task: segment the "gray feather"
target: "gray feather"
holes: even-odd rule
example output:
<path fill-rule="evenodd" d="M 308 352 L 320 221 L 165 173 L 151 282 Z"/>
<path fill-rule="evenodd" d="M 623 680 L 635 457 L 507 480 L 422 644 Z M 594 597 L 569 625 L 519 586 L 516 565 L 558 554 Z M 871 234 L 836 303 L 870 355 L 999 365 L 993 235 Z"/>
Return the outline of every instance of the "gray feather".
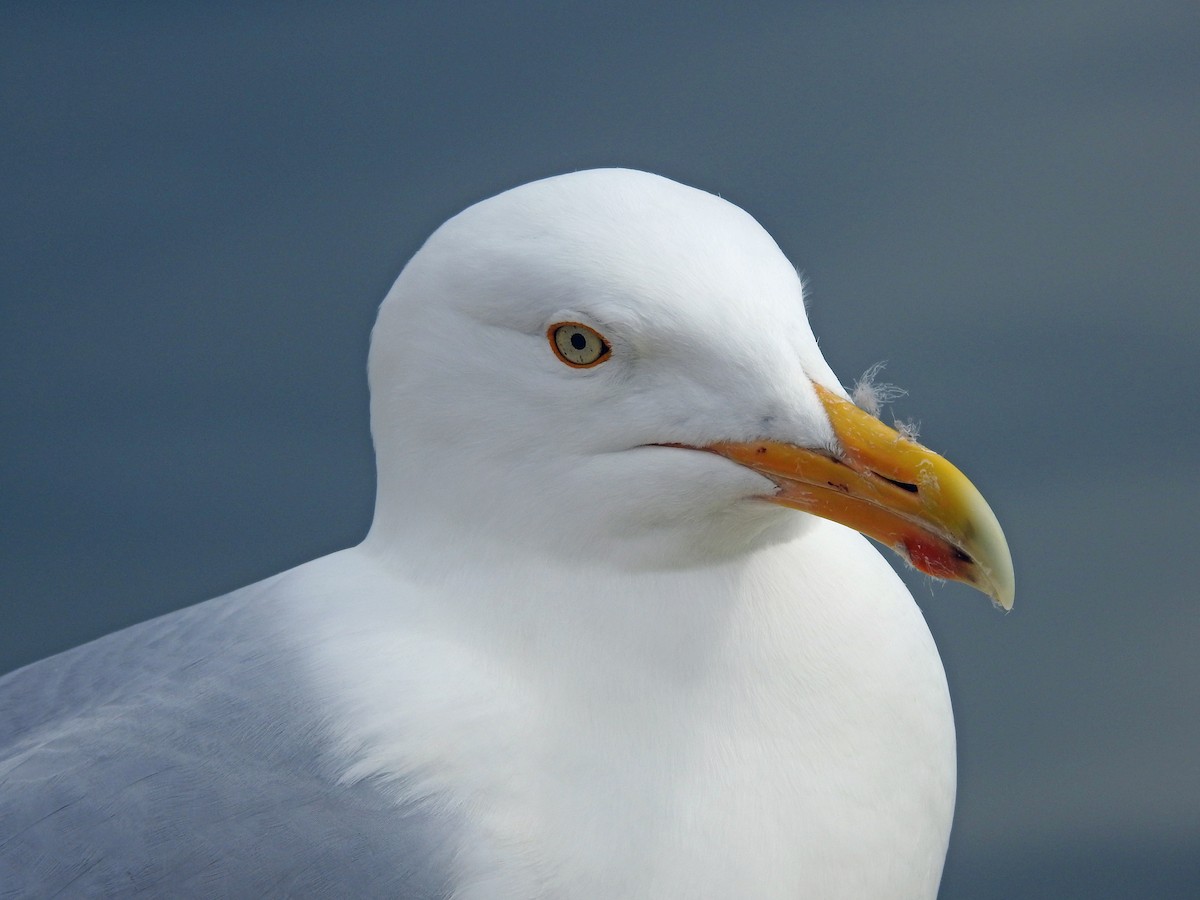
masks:
<path fill-rule="evenodd" d="M 126 630 L 0 678 L 0 897 L 169 895 L 174 897 L 341 896 L 447 897 L 452 891 L 450 868 L 457 828 L 452 816 L 431 801 L 401 805 L 372 783 L 340 784 L 331 769 L 322 724 L 305 698 L 288 644 L 262 640 L 278 578 Z"/>

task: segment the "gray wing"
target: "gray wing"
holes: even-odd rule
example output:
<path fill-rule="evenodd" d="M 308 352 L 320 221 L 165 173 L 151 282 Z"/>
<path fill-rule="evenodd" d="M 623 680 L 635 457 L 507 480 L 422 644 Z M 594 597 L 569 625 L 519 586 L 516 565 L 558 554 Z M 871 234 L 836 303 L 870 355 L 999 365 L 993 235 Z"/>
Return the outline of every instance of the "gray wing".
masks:
<path fill-rule="evenodd" d="M 371 784 L 339 785 L 325 765 L 322 732 L 285 656 L 267 642 L 243 637 L 262 632 L 251 605 L 236 594 L 135 627 L 0 678 L 0 897 L 168 895 L 177 897 L 328 896 L 448 897 L 452 892 L 450 871 L 458 829 L 450 817 L 429 802 L 401 805 Z"/>

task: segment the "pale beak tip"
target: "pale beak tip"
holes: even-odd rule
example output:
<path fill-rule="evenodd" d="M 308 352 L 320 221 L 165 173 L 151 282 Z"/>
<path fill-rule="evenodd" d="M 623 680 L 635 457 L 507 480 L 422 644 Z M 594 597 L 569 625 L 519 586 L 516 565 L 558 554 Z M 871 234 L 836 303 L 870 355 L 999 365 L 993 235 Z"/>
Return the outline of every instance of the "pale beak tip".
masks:
<path fill-rule="evenodd" d="M 982 582 L 980 588 L 991 597 L 996 604 L 1006 612 L 1012 611 L 1015 595 L 1015 575 L 1010 550 L 1000 526 L 992 515 L 991 522 L 992 527 L 987 530 L 981 553 L 980 573 Z"/>

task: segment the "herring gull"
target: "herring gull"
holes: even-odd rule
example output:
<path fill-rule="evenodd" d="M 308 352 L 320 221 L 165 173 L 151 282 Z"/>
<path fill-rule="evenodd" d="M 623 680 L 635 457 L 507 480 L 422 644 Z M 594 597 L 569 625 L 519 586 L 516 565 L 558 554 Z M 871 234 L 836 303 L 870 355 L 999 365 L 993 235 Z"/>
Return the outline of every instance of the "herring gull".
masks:
<path fill-rule="evenodd" d="M 430 898 L 922 898 L 937 894 L 955 796 L 955 734 L 943 667 L 918 606 L 866 534 L 931 574 L 972 584 L 1007 609 L 1013 600 L 1013 568 L 1000 526 L 979 493 L 956 468 L 853 404 L 822 356 L 807 321 L 800 278 L 770 237 L 747 213 L 717 197 L 644 172 L 596 169 L 534 182 L 475 205 L 440 227 L 404 269 L 380 309 L 370 348 L 371 421 L 378 468 L 376 516 L 364 542 L 218 598 L 141 624 L 21 669 L 0 680 L 0 893 L 8 895 L 331 896 Z"/>

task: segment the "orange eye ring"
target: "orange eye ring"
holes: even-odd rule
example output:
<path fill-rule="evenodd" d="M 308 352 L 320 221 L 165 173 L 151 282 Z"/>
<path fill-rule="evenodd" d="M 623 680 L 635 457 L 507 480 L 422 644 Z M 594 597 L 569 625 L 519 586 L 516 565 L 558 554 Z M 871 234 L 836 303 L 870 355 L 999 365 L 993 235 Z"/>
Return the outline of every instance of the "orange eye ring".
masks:
<path fill-rule="evenodd" d="M 602 334 L 589 326 L 581 323 L 568 321 L 555 323 L 549 326 L 546 333 L 549 342 L 557 357 L 565 364 L 574 368 L 591 368 L 607 360 L 611 354 L 611 346 Z"/>

